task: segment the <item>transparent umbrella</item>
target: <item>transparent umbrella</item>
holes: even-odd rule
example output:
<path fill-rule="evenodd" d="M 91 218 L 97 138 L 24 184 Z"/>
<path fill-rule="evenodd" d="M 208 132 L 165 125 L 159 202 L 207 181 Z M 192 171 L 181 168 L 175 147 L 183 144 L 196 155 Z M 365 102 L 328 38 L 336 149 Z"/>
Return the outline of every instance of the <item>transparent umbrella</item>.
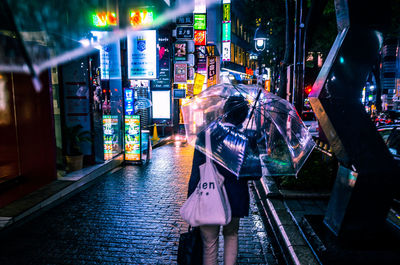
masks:
<path fill-rule="evenodd" d="M 315 145 L 311 135 L 294 108 L 289 102 L 256 86 L 242 85 L 233 86 L 229 84 L 219 84 L 206 89 L 182 106 L 183 116 L 188 142 L 193 145 L 199 150 L 209 156 L 216 162 L 237 176 L 244 174 L 252 174 L 250 165 L 254 164 L 254 159 L 258 160 L 266 170 L 265 175 L 296 175 L 308 157 Z M 248 107 L 245 120 L 240 127 L 233 127 L 226 123 L 226 117 L 232 109 L 224 110 L 224 106 L 230 96 L 243 96 Z M 211 130 L 211 135 L 216 139 L 210 152 L 206 151 L 204 141 L 198 135 L 207 130 Z"/>

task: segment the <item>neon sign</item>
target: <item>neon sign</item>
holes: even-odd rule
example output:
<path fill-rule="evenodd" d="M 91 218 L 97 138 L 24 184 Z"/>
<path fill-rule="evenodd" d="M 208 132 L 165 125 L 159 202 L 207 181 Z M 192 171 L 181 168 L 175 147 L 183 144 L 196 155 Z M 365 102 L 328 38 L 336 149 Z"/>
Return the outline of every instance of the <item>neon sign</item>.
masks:
<path fill-rule="evenodd" d="M 152 24 L 154 18 L 153 11 L 141 10 L 132 10 L 131 12 L 130 10 L 130 15 L 129 20 L 130 24 L 134 27 L 141 26 L 147 26 Z"/>
<path fill-rule="evenodd" d="M 117 26 L 117 22 L 118 22 L 117 16 L 115 12 L 97 12 L 93 14 L 92 15 L 92 22 L 94 26 L 98 27 Z"/>

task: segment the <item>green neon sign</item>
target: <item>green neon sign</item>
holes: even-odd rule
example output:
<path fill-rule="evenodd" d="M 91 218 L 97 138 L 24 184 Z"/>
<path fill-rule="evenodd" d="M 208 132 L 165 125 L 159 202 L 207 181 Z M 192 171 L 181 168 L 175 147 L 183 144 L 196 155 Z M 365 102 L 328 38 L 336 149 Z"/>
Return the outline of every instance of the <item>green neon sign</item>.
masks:
<path fill-rule="evenodd" d="M 194 14 L 194 29 L 197 30 L 206 30 L 206 14 Z"/>
<path fill-rule="evenodd" d="M 224 42 L 231 41 L 231 23 L 229 22 L 227 23 L 222 23 L 222 41 Z"/>

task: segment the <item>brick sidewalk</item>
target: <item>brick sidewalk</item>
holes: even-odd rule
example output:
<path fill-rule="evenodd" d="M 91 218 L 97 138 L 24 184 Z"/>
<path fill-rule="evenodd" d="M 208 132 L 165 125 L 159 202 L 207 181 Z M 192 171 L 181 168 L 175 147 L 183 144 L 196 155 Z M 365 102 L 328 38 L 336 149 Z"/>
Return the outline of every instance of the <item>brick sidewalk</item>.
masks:
<path fill-rule="evenodd" d="M 187 230 L 187 225 L 180 218 L 179 209 L 186 198 L 187 186 L 193 152 L 192 147 L 183 147 L 177 148 L 171 145 L 165 145 L 154 150 L 152 162 L 145 166 L 126 166 L 101 177 L 91 186 L 39 216 L 2 234 L 0 238 L 0 264 L 175 264 L 180 232 Z M 240 243 L 238 264 L 266 264 L 266 260 L 273 261 L 272 252 L 255 204 L 252 199 L 251 215 L 241 220 Z"/>

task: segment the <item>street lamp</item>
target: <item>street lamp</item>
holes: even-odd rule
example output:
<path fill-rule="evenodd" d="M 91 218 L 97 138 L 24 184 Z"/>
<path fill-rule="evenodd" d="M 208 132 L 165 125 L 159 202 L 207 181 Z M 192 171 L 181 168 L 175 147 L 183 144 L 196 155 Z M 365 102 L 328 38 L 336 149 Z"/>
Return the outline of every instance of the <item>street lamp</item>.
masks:
<path fill-rule="evenodd" d="M 256 29 L 254 37 L 255 45 L 255 50 L 260 53 L 265 50 L 267 41 L 268 39 L 268 34 L 262 25 L 261 23 L 257 29 Z M 261 57 L 259 53 L 258 60 L 258 69 L 257 84 L 258 84 L 262 85 L 262 81 L 261 64 Z"/>
<path fill-rule="evenodd" d="M 261 24 L 256 30 L 254 35 L 255 47 L 256 51 L 262 52 L 265 49 L 267 40 L 268 40 L 268 35 L 265 29 Z"/>

